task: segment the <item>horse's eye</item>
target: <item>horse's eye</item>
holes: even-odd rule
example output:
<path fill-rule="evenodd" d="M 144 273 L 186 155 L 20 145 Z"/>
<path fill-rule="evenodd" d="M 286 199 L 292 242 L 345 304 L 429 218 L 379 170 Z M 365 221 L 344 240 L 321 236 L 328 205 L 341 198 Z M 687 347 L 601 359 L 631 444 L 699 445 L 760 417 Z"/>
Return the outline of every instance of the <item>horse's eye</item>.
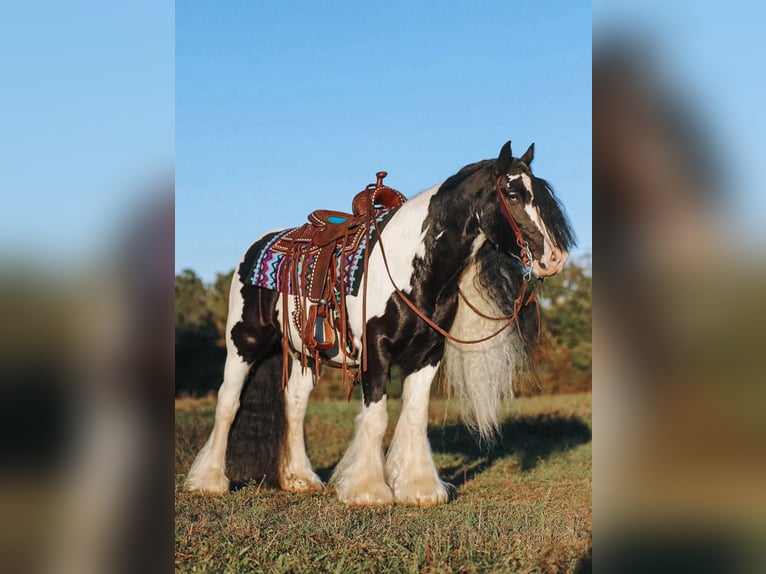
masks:
<path fill-rule="evenodd" d="M 508 195 L 510 201 L 513 202 L 518 202 L 520 199 L 520 195 L 516 192 L 510 192 Z"/>

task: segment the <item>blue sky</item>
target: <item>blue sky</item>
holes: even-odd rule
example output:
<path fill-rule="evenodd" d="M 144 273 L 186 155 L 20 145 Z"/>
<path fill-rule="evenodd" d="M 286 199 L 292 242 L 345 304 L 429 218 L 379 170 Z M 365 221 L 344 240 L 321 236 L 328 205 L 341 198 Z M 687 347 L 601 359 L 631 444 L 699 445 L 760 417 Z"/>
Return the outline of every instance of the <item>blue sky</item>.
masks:
<path fill-rule="evenodd" d="M 750 0 L 729 0 L 723 9 L 721 3 L 702 3 L 689 0 L 643 0 L 639 2 L 624 0 L 595 0 L 593 4 L 594 35 L 596 39 L 613 35 L 640 43 L 654 66 L 660 83 L 684 104 L 686 110 L 698 125 L 724 177 L 724 185 L 719 191 L 726 200 L 721 208 L 736 243 L 741 242 L 740 235 L 748 239 L 742 247 L 762 251 L 766 242 L 766 228 L 763 224 L 763 215 L 766 210 L 766 164 L 764 160 L 764 102 L 766 98 L 766 67 L 763 26 L 766 21 L 766 4 Z"/>
<path fill-rule="evenodd" d="M 387 182 L 410 197 L 449 176 L 467 163 L 495 156 L 504 142 L 511 138 L 518 156 L 533 140 L 536 144 L 535 173 L 551 181 L 567 209 L 582 245 L 575 254 L 591 252 L 591 4 L 583 2 L 518 3 L 502 2 L 398 2 L 376 3 L 245 2 L 219 3 L 187 1 L 176 4 L 176 271 L 191 267 L 207 281 L 234 267 L 249 244 L 268 229 L 302 224 L 308 212 L 318 207 L 348 210 L 352 196 L 373 179 L 376 170 L 389 171 Z"/>
<path fill-rule="evenodd" d="M 66 270 L 98 256 L 108 242 L 115 242 L 161 180 L 167 182 L 172 174 L 174 147 L 174 6 L 166 0 L 136 0 L 129 4 L 82 0 L 60 3 L 5 3 L 0 16 L 0 163 L 0 259 L 45 260 L 36 267 L 50 273 L 52 266 Z"/>

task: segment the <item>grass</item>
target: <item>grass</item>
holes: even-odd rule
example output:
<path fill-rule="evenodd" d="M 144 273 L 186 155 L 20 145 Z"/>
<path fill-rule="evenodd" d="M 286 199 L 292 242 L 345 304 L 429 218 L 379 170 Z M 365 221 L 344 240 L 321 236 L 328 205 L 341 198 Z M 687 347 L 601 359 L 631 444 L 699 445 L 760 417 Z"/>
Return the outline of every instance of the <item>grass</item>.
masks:
<path fill-rule="evenodd" d="M 453 405 L 440 398 L 431 402 L 429 433 L 436 463 L 443 478 L 455 485 L 454 497 L 448 504 L 429 509 L 401 506 L 379 509 L 348 509 L 329 492 L 311 495 L 296 495 L 252 484 L 224 496 L 212 497 L 182 491 L 183 478 L 213 424 L 214 399 L 178 399 L 176 405 L 176 569 L 183 572 L 428 572 L 590 572 L 591 531 L 591 394 L 526 397 L 509 404 L 500 438 L 493 446 L 481 448 L 460 422 Z M 306 421 L 307 451 L 319 475 L 326 480 L 348 444 L 359 402 L 311 401 Z M 397 400 L 389 400 L 389 430 L 385 441 L 390 440 L 401 403 Z"/>

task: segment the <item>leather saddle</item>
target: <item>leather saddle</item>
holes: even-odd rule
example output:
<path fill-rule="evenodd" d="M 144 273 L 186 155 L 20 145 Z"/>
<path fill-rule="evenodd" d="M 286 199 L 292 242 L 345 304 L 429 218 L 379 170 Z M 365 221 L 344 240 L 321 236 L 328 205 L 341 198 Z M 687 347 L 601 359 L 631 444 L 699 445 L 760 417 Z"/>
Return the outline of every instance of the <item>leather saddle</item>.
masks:
<path fill-rule="evenodd" d="M 364 237 L 369 237 L 372 224 L 382 212 L 402 205 L 406 200 L 405 196 L 395 189 L 382 185 L 387 173 L 383 171 L 376 173 L 377 183 L 369 185 L 353 198 L 351 213 L 320 209 L 309 214 L 307 223 L 284 234 L 270 248 L 284 254 L 286 261 L 281 272 L 290 275 L 282 278 L 285 302 L 288 295 L 288 284 L 292 284 L 297 308 L 293 314 L 293 321 L 301 336 L 304 346 L 317 357 L 316 349 L 325 350 L 333 348 L 335 343 L 335 329 L 340 330 L 342 341 L 346 341 L 344 274 L 343 258 L 345 253 L 352 253 L 356 251 Z M 307 316 L 303 311 L 301 298 L 306 298 L 310 303 Z M 334 321 L 332 315 L 341 316 L 342 320 Z"/>

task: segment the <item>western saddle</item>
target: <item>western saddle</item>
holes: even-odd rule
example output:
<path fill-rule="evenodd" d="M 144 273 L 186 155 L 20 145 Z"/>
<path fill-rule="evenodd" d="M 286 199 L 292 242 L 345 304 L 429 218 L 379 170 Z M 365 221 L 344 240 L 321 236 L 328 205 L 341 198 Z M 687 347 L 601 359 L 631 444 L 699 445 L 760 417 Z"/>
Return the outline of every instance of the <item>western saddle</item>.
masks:
<path fill-rule="evenodd" d="M 400 206 L 406 201 L 406 197 L 398 191 L 382 184 L 387 172 L 381 171 L 376 173 L 377 182 L 369 185 L 355 196 L 352 203 L 352 213 L 318 209 L 308 216 L 308 222 L 285 233 L 270 248 L 284 255 L 285 261 L 281 269 L 283 319 L 288 319 L 287 303 L 291 290 L 294 300 L 293 323 L 302 340 L 302 355 L 305 367 L 307 353 L 313 357 L 318 376 L 320 360 L 319 351 L 332 349 L 335 345 L 337 332 L 339 336 L 339 346 L 343 356 L 343 365 L 327 361 L 335 366 L 342 366 L 345 380 L 348 373 L 346 358 L 356 354 L 346 319 L 344 255 L 357 251 L 363 239 L 368 238 L 364 256 L 364 272 L 366 276 L 370 241 L 377 218 L 385 211 Z M 288 327 L 285 323 L 283 331 L 283 351 L 284 355 L 283 382 L 287 383 Z M 363 308 L 366 302 L 366 289 L 363 295 Z M 310 303 L 304 307 L 303 298 Z"/>

